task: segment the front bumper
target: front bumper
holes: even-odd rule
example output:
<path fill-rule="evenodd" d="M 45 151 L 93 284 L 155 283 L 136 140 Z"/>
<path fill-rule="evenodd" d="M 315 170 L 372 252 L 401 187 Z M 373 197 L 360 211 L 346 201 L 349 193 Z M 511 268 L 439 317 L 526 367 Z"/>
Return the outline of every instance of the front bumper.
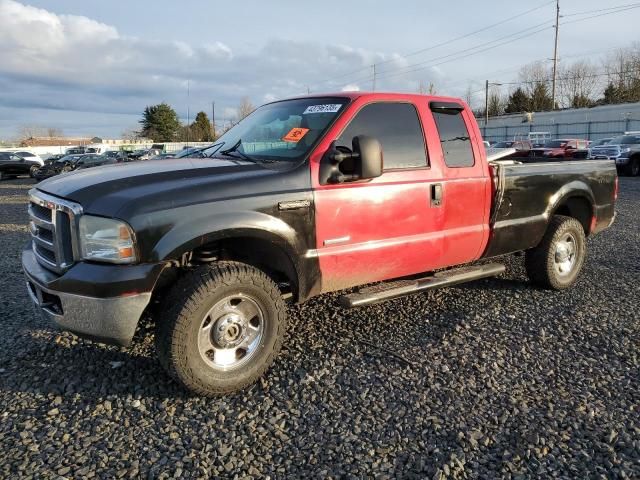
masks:
<path fill-rule="evenodd" d="M 53 288 L 52 273 L 40 266 L 36 259 L 32 249 L 29 245 L 22 251 L 22 264 L 27 283 L 27 290 L 37 312 L 46 320 L 53 323 L 63 330 L 67 330 L 80 336 L 107 343 L 125 346 L 130 344 L 141 315 L 151 300 L 151 292 L 133 293 L 122 293 L 118 296 L 110 297 L 100 297 L 83 294 L 66 292 Z M 110 266 L 113 270 L 119 266 Z"/>

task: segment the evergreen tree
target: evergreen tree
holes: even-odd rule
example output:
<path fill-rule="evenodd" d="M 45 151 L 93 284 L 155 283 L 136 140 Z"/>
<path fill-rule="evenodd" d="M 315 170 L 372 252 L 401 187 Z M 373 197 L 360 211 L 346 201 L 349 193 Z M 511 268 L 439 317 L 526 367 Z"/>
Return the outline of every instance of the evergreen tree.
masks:
<path fill-rule="evenodd" d="M 524 90 L 520 86 L 509 95 L 507 104 L 505 108 L 505 113 L 519 113 L 523 112 L 530 111 L 531 100 Z"/>
<path fill-rule="evenodd" d="M 160 104 L 146 107 L 143 113 L 143 118 L 138 122 L 142 125 L 141 136 L 149 138 L 159 142 L 169 142 L 175 140 L 181 125 L 180 124 L 177 113 L 165 102 Z"/>

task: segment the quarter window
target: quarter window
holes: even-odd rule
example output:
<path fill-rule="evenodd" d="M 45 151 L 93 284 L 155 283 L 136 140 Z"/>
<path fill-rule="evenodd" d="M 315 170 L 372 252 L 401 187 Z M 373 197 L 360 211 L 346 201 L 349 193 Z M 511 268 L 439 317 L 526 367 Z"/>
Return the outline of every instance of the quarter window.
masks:
<path fill-rule="evenodd" d="M 474 165 L 474 158 L 469 134 L 460 110 L 448 109 L 445 109 L 432 112 L 438 129 L 446 166 L 455 168 L 464 167 L 470 167 Z"/>
<path fill-rule="evenodd" d="M 416 167 L 426 167 L 427 159 L 423 133 L 415 106 L 407 103 L 375 103 L 364 106 L 355 116 L 336 142 L 337 146 L 352 148 L 352 138 L 358 135 L 366 135 L 377 139 L 382 144 L 384 169 L 390 169 Z"/>

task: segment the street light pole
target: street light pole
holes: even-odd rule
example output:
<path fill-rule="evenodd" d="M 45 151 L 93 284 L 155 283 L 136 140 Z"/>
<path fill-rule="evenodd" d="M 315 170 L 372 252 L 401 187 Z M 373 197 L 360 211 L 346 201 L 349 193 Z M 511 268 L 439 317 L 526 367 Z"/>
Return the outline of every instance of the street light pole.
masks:
<path fill-rule="evenodd" d="M 552 92 L 552 110 L 555 110 L 556 100 L 556 90 L 557 72 L 558 50 L 558 43 L 559 25 L 560 11 L 559 0 L 556 0 L 556 13 L 555 36 L 555 40 L 553 62 L 553 69 Z"/>
<path fill-rule="evenodd" d="M 485 129 L 487 125 L 489 118 L 488 105 L 489 85 L 489 81 L 487 78 L 486 82 L 485 91 Z"/>

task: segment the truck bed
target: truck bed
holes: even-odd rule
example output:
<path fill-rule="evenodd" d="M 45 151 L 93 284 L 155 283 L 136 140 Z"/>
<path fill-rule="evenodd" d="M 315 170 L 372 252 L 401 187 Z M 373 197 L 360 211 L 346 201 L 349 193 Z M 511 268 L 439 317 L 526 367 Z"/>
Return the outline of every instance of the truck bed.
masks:
<path fill-rule="evenodd" d="M 553 162 L 545 161 L 520 163 L 517 158 L 501 161 L 490 162 L 493 178 L 493 197 L 491 221 L 491 236 L 483 257 L 490 257 L 529 249 L 539 244 L 545 232 L 550 216 L 554 214 L 571 214 L 580 220 L 584 227 L 586 234 L 595 233 L 607 227 L 613 221 L 616 178 L 616 164 L 610 160 L 588 160 Z"/>

